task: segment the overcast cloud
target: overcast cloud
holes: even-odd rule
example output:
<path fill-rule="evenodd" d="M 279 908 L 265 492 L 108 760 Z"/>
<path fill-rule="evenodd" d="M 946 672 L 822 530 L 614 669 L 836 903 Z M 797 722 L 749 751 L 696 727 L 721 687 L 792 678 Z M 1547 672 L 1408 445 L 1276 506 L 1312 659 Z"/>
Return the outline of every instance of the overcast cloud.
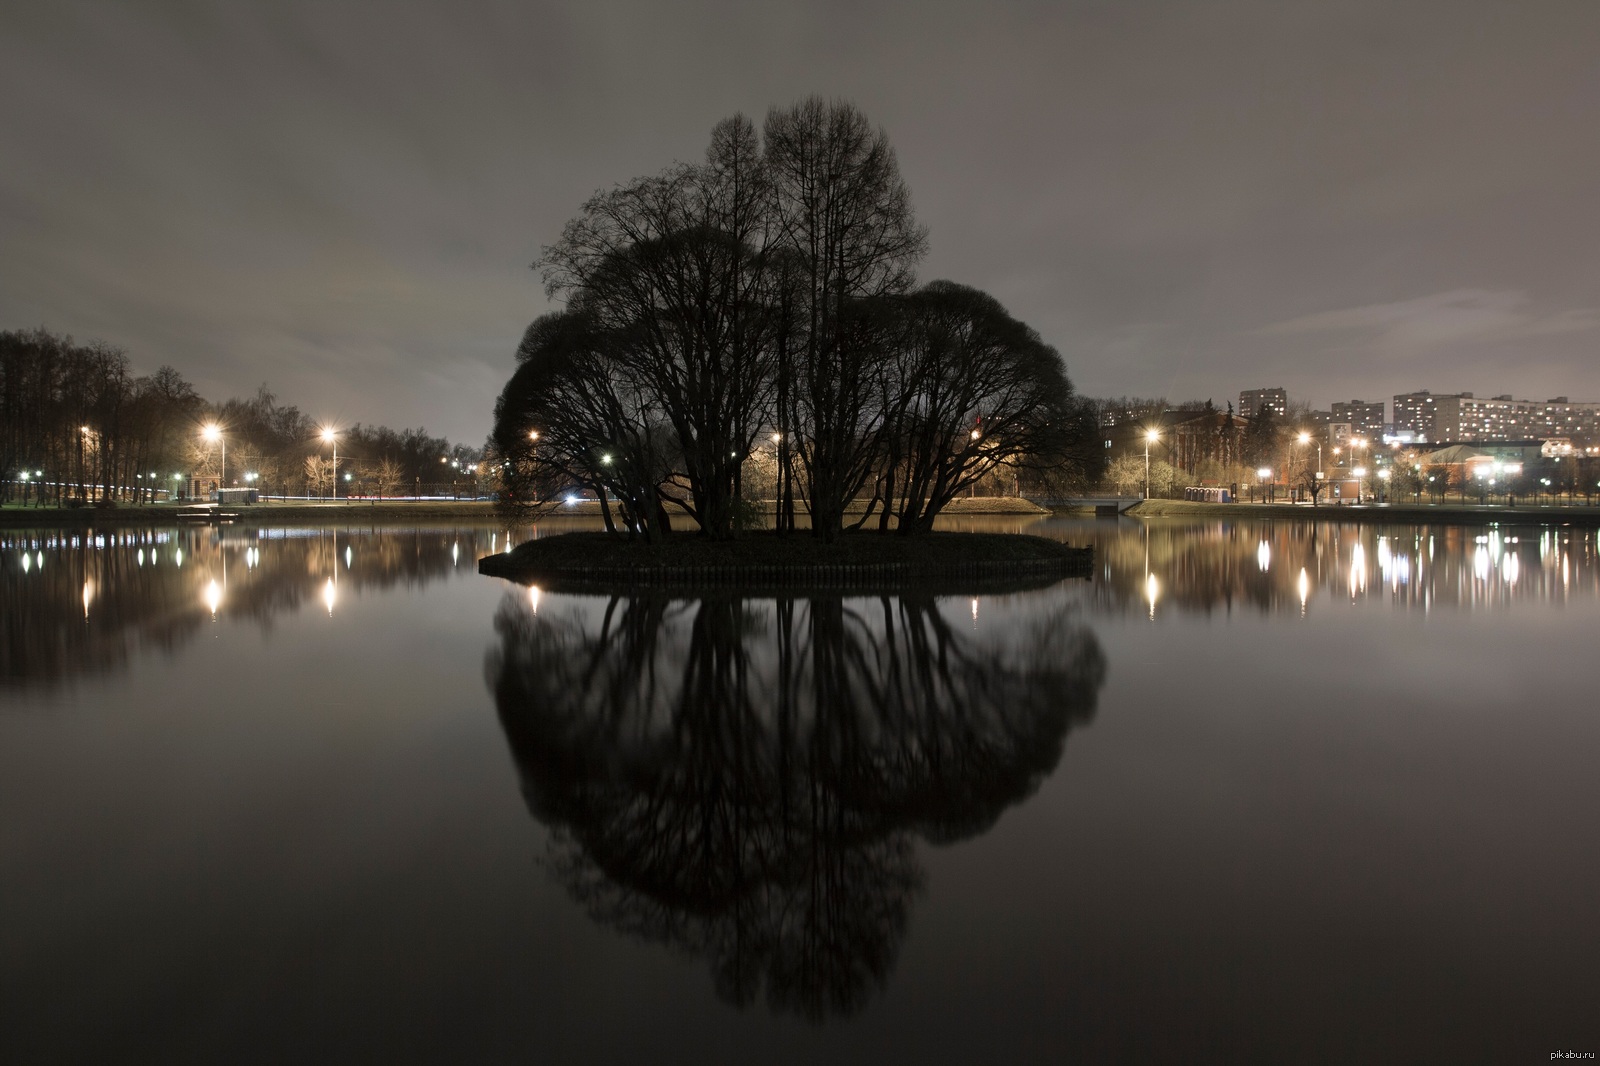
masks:
<path fill-rule="evenodd" d="M 811 92 L 851 99 L 890 134 L 933 246 L 922 273 L 985 287 L 1062 351 L 1082 391 L 1229 399 L 1242 388 L 1279 384 L 1316 404 L 1419 388 L 1600 400 L 1600 2 L 1375 2 L 935 4 L 133 3 L 8 2 L 0 22 L 0 328 L 40 326 L 124 345 L 143 372 L 171 362 L 212 398 L 249 394 L 261 381 L 319 418 L 420 426 L 474 444 L 483 438 L 523 326 L 548 306 L 530 264 L 591 191 L 702 153 L 712 124 L 738 110 L 758 118 Z"/>

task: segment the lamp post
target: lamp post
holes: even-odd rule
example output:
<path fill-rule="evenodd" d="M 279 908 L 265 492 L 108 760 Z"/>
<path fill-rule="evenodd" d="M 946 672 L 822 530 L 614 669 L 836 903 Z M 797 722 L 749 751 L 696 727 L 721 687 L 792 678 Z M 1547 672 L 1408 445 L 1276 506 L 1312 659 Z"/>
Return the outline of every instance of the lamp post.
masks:
<path fill-rule="evenodd" d="M 202 434 L 205 440 L 220 444 L 220 467 L 218 483 L 219 503 L 221 500 L 221 491 L 226 485 L 226 459 L 225 438 L 220 427 L 214 422 L 204 427 Z"/>
<path fill-rule="evenodd" d="M 1352 471 L 1357 478 L 1357 488 L 1358 492 L 1357 503 L 1361 503 L 1363 498 L 1363 480 L 1365 476 L 1364 468 L 1353 466 L 1358 460 L 1356 453 L 1358 449 L 1365 450 L 1368 444 L 1364 438 L 1354 437 L 1350 440 Z"/>
<path fill-rule="evenodd" d="M 1150 464 L 1150 445 L 1159 439 L 1159 430 L 1151 429 L 1145 433 L 1145 464 L 1144 499 L 1149 500 Z"/>
<path fill-rule="evenodd" d="M 1318 456 L 1317 463 L 1317 473 L 1319 477 L 1322 470 L 1322 445 L 1319 438 L 1316 443 Z M 1299 433 L 1299 443 L 1306 444 L 1311 441 L 1311 435 L 1306 432 Z"/>
<path fill-rule="evenodd" d="M 332 486 L 332 501 L 337 503 L 337 454 L 336 431 L 331 427 L 323 427 L 321 434 L 322 439 L 332 445 L 332 459 L 333 467 L 331 480 Z"/>

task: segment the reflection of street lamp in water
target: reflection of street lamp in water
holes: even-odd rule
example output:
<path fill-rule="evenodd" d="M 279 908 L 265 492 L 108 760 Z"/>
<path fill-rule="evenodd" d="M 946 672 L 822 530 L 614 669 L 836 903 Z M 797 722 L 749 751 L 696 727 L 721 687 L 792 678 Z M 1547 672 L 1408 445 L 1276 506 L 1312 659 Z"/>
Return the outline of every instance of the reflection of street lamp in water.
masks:
<path fill-rule="evenodd" d="M 330 564 L 331 575 L 325 584 L 323 598 L 330 618 L 332 617 L 333 609 L 337 596 L 337 590 L 336 586 L 338 554 L 337 547 L 337 529 L 333 529 L 332 533 L 333 539 L 333 549 Z"/>

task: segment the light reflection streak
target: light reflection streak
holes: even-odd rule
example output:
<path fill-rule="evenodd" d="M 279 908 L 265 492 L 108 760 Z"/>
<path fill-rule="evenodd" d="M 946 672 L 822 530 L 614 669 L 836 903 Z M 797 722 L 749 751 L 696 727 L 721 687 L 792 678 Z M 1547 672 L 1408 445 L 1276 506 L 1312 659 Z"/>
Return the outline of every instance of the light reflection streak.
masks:
<path fill-rule="evenodd" d="M 1256 555 L 1258 567 L 1261 572 L 1269 572 L 1272 554 L 1269 543 L 1264 539 L 1259 542 Z"/>
<path fill-rule="evenodd" d="M 204 598 L 213 620 L 215 619 L 222 599 L 222 591 L 217 581 L 213 578 L 207 585 Z"/>
<path fill-rule="evenodd" d="M 1501 561 L 1501 574 L 1503 579 L 1508 585 L 1515 586 L 1518 579 L 1520 567 L 1518 555 L 1513 552 L 1506 552 Z"/>

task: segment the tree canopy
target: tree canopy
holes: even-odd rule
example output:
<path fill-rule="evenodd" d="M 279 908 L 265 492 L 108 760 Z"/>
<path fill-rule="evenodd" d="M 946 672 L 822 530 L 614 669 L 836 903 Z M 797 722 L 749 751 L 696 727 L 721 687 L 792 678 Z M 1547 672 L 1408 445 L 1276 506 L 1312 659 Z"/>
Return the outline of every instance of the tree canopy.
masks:
<path fill-rule="evenodd" d="M 497 402 L 494 440 L 503 465 L 504 497 L 512 507 L 532 506 L 556 489 L 579 483 L 618 503 L 627 530 L 651 538 L 669 529 L 667 503 L 682 508 L 709 537 L 732 537 L 748 518 L 743 479 L 754 464 L 770 471 L 780 529 L 793 529 L 798 495 L 817 535 L 830 539 L 843 529 L 850 501 L 869 495 L 883 529 L 924 530 L 955 494 L 998 466 L 1060 462 L 1085 425 L 1059 355 L 989 295 L 947 281 L 916 288 L 914 270 L 927 245 L 887 138 L 852 105 L 813 98 L 769 113 L 761 133 L 742 115 L 716 125 L 704 163 L 676 165 L 593 196 L 535 264 L 564 308 L 532 323 L 518 349 L 519 366 Z"/>

